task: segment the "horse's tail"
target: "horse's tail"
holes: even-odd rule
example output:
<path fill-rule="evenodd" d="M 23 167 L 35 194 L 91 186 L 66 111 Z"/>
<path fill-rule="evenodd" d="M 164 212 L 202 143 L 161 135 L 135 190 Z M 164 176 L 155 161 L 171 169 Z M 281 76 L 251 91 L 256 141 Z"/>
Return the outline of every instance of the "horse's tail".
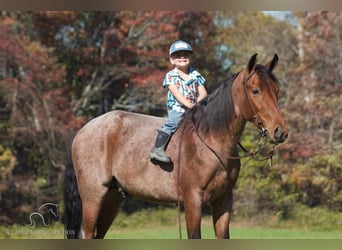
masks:
<path fill-rule="evenodd" d="M 65 235 L 68 239 L 77 238 L 79 237 L 80 230 L 81 226 L 82 214 L 82 205 L 77 183 L 77 181 L 73 165 L 72 159 L 71 148 L 67 154 L 65 174 L 64 179 L 64 217 L 63 215 L 65 226 Z"/>

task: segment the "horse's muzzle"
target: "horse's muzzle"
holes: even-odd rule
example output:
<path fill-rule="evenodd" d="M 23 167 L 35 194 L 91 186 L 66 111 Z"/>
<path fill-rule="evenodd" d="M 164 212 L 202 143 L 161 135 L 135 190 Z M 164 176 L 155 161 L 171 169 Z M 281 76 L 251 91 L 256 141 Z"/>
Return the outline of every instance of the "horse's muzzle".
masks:
<path fill-rule="evenodd" d="M 274 139 L 273 143 L 276 144 L 280 144 L 284 142 L 285 142 L 288 137 L 289 130 L 287 128 L 286 131 L 283 131 L 281 127 L 278 126 L 274 131 L 274 136 L 273 134 Z"/>

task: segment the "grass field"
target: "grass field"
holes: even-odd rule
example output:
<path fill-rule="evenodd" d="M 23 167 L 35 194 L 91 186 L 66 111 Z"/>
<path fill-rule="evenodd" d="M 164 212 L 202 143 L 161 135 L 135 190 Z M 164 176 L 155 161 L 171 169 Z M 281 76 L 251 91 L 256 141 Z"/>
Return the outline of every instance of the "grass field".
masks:
<path fill-rule="evenodd" d="M 295 229 L 267 228 L 247 228 L 235 227 L 232 223 L 230 233 L 232 239 L 342 239 L 342 232 L 311 231 Z M 162 226 L 150 227 L 150 226 L 139 228 L 117 228 L 113 225 L 106 237 L 106 239 L 179 239 L 179 230 L 178 225 L 170 226 Z M 63 225 L 56 223 L 55 225 L 48 227 L 42 227 L 30 229 L 24 226 L 20 226 L 0 227 L 0 239 L 63 239 Z M 215 239 L 212 227 L 208 226 L 202 226 L 202 239 Z M 186 229 L 183 225 L 182 230 L 182 238 L 186 240 Z"/>
<path fill-rule="evenodd" d="M 341 215 L 335 215 L 329 219 L 326 216 L 325 221 L 319 221 L 318 218 L 313 222 L 308 223 L 309 220 L 301 216 L 302 220 L 291 221 L 279 223 L 277 222 L 272 222 L 272 219 L 261 221 L 263 222 L 239 219 L 234 219 L 230 225 L 230 235 L 232 239 L 342 239 L 342 231 L 339 220 Z M 177 217 L 177 212 L 173 209 L 168 209 L 164 210 L 138 212 L 128 216 L 120 213 L 107 234 L 105 239 L 179 239 L 179 229 Z M 46 227 L 41 226 L 32 228 L 20 225 L 0 226 L 0 239 L 64 239 L 64 233 L 63 225 L 58 222 Z M 202 239 L 214 239 L 215 237 L 210 216 L 205 216 L 202 220 Z M 184 214 L 182 214 L 182 238 L 186 240 L 186 229 L 185 225 Z M 311 216 L 316 212 L 313 210 Z"/>
<path fill-rule="evenodd" d="M 328 232 L 306 231 L 285 229 L 255 228 L 234 228 L 232 225 L 230 232 L 231 238 L 234 239 L 342 239 L 342 233 L 334 232 Z M 112 229 L 109 233 L 106 238 L 109 239 L 179 239 L 179 231 L 177 226 L 173 227 L 164 227 L 144 229 Z M 212 228 L 207 226 L 202 228 L 202 239 L 215 239 L 214 233 Z M 183 228 L 182 233 L 182 238 L 186 240 L 186 230 L 187 229 Z"/>
<path fill-rule="evenodd" d="M 230 234 L 232 239 L 342 239 L 342 232 L 301 230 L 301 229 L 268 228 L 250 227 L 242 226 L 232 223 L 230 229 Z M 139 227 L 135 226 L 129 227 L 116 227 L 114 223 L 106 236 L 106 239 L 179 239 L 179 228 L 177 224 L 173 225 L 146 225 Z M 25 226 L 14 225 L 7 227 L 0 227 L 0 239 L 63 239 L 63 225 L 59 223 L 55 223 L 54 225 L 47 227 L 29 228 Z M 202 227 L 202 239 L 213 239 L 215 238 L 212 226 L 205 223 Z M 186 240 L 186 229 L 185 225 L 182 225 L 182 238 Z"/>

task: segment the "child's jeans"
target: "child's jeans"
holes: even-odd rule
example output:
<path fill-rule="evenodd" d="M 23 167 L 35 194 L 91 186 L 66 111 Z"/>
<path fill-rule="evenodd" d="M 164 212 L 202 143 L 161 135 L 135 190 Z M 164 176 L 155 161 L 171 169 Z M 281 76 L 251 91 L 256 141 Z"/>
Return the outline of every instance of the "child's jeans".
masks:
<path fill-rule="evenodd" d="M 168 121 L 162 126 L 161 131 L 163 131 L 168 134 L 171 135 L 177 130 L 178 126 L 184 115 L 184 113 L 182 112 L 178 112 L 174 110 L 170 110 L 169 108 L 168 113 Z"/>

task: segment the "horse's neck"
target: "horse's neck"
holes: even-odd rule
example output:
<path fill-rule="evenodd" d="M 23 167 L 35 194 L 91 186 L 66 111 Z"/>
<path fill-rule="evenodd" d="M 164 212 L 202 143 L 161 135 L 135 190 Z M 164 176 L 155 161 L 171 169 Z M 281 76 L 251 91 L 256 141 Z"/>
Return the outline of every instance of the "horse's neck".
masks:
<path fill-rule="evenodd" d="M 208 132 L 211 134 L 207 137 L 208 139 L 208 144 L 213 145 L 213 147 L 217 153 L 218 153 L 223 156 L 226 155 L 226 156 L 231 155 L 236 153 L 237 145 L 240 139 L 244 129 L 246 125 L 246 120 L 245 120 L 241 117 L 234 117 L 229 127 L 226 131 L 214 132 L 216 133 Z"/>
<path fill-rule="evenodd" d="M 231 137 L 234 144 L 236 145 L 239 141 L 241 137 L 247 121 L 241 117 L 237 117 L 232 123 L 232 126 L 230 127 L 231 131 L 230 132 L 233 136 Z"/>
<path fill-rule="evenodd" d="M 231 143 L 234 145 L 236 145 L 239 141 L 246 125 L 246 120 L 245 120 L 241 117 L 234 117 L 234 118 L 231 123 L 231 126 L 229 127 L 229 131 L 227 131 L 228 136 L 226 144 L 227 143 Z"/>

